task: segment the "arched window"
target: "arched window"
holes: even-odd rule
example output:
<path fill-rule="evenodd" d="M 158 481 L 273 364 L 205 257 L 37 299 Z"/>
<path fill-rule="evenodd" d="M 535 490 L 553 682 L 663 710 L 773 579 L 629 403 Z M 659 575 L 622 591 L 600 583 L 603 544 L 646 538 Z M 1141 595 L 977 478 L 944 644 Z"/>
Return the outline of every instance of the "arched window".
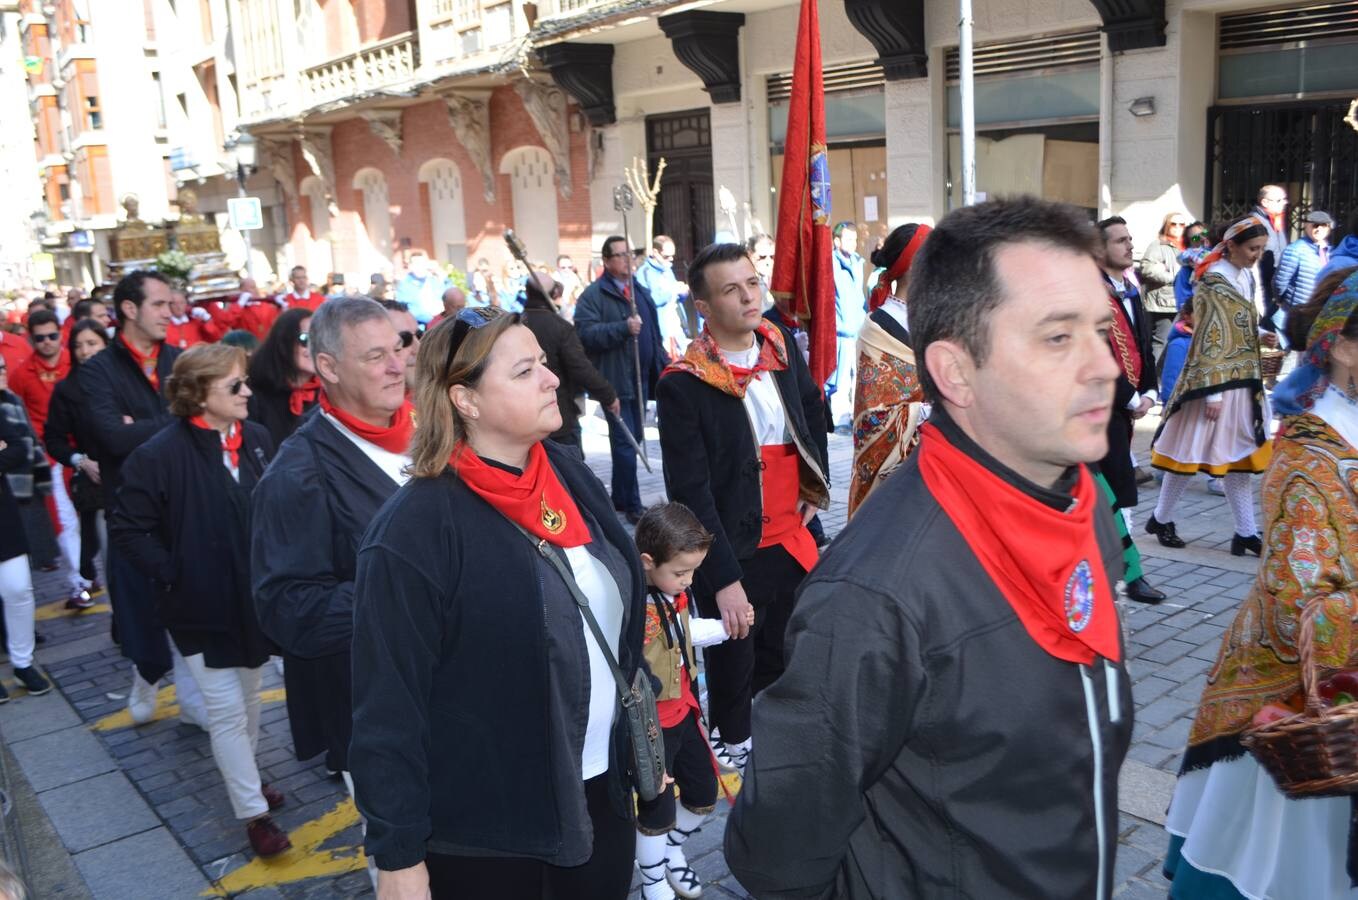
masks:
<path fill-rule="evenodd" d="M 380 272 L 390 274 L 391 230 L 388 190 L 384 175 L 380 170 L 371 167 L 360 169 L 354 176 L 353 187 L 362 193 L 362 215 L 365 241 L 359 240 L 362 247 L 360 255 L 367 275 Z"/>
<path fill-rule="evenodd" d="M 464 203 L 460 173 L 455 163 L 442 157 L 427 161 L 420 169 L 418 176 L 420 182 L 426 184 L 433 243 L 430 251 L 437 260 L 455 265 L 463 271 L 467 271 L 467 242 Z"/>
<path fill-rule="evenodd" d="M 308 201 L 310 239 L 306 248 L 305 261 L 309 271 L 318 274 L 333 272 L 333 252 L 331 243 L 329 210 L 324 185 L 320 178 L 313 175 L 305 178 L 299 186 L 299 192 Z"/>
<path fill-rule="evenodd" d="M 512 227 L 524 243 L 530 258 L 537 262 L 553 265 L 558 252 L 559 230 L 556 191 L 553 178 L 553 166 L 550 154 L 541 146 L 522 146 L 505 153 L 500 165 L 500 173 L 511 176 L 513 221 Z"/>

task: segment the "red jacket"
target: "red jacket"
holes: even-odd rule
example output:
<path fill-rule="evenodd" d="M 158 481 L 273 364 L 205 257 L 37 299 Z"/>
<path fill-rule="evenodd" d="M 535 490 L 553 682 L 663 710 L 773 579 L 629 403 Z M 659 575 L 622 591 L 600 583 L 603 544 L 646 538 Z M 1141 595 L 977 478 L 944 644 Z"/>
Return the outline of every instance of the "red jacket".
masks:
<path fill-rule="evenodd" d="M 202 329 L 203 323 L 189 315 L 183 323 L 177 323 L 172 319 L 167 328 L 166 343 L 172 346 L 184 349 L 206 342 Z"/>
<path fill-rule="evenodd" d="M 283 294 L 279 298 L 286 303 L 287 308 L 294 308 L 301 307 L 306 308 L 314 312 L 325 300 L 325 296 L 315 291 L 311 291 L 306 297 L 300 297 L 293 290 Z"/>
<path fill-rule="evenodd" d="M 9 371 L 11 382 L 18 369 L 32 352 L 32 348 L 28 341 L 21 336 L 0 328 L 0 356 L 4 361 Z"/>
<path fill-rule="evenodd" d="M 281 311 L 278 305 L 270 300 L 264 299 L 253 301 L 239 311 L 239 319 L 235 327 L 248 330 L 254 334 L 260 341 L 264 340 Z"/>
<path fill-rule="evenodd" d="M 70 370 L 69 353 L 63 348 L 55 365 L 49 368 L 34 351 L 15 369 L 11 369 L 9 380 L 10 390 L 22 399 L 29 416 L 34 432 L 39 438 L 43 435 L 51 397 L 57 383 L 66 377 Z"/>

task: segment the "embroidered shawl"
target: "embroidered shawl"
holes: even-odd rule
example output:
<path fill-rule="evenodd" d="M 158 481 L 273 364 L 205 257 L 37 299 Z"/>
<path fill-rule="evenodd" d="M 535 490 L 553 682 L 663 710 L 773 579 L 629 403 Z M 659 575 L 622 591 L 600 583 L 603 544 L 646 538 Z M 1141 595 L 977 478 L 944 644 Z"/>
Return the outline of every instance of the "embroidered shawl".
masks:
<path fill-rule="evenodd" d="M 1259 393 L 1263 387 L 1259 352 L 1258 315 L 1252 300 L 1245 298 L 1221 273 L 1209 272 L 1199 281 L 1194 294 L 1194 333 L 1183 368 L 1167 407 L 1168 415 L 1173 415 L 1184 402 L 1233 388 L 1248 387 Z"/>
<path fill-rule="evenodd" d="M 890 335 L 886 330 L 868 318 L 860 332 L 857 343 L 857 376 L 854 400 L 853 431 L 854 453 L 848 502 L 848 516 L 852 515 L 871 491 L 895 470 L 918 445 L 924 402 L 914 354 L 911 348 Z"/>

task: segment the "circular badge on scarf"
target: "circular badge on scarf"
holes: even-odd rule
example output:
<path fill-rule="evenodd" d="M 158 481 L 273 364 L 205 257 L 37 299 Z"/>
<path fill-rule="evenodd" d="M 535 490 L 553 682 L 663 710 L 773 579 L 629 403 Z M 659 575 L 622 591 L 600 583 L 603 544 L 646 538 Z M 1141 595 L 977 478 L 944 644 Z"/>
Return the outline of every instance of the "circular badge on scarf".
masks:
<path fill-rule="evenodd" d="M 1068 625 L 1072 631 L 1078 633 L 1085 629 L 1091 620 L 1094 606 L 1094 585 L 1092 571 L 1087 561 L 1083 560 L 1075 567 L 1065 587 L 1064 608 Z"/>

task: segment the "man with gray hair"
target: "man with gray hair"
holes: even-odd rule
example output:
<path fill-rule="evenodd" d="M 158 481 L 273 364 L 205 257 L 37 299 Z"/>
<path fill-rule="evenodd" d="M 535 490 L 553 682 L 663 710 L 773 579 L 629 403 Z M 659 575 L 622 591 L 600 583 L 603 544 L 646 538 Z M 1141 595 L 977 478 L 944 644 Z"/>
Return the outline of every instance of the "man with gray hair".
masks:
<path fill-rule="evenodd" d="M 346 774 L 351 725 L 350 647 L 352 635 L 353 588 L 359 539 L 380 507 L 407 479 L 408 449 L 413 429 L 413 410 L 405 395 L 405 356 L 401 338 L 381 305 L 365 296 L 332 300 L 322 305 L 311 318 L 307 343 L 322 387 L 319 405 L 282 445 L 253 495 L 252 584 L 260 626 L 282 651 L 289 717 L 296 756 L 303 761 L 324 753 L 328 771 Z"/>

